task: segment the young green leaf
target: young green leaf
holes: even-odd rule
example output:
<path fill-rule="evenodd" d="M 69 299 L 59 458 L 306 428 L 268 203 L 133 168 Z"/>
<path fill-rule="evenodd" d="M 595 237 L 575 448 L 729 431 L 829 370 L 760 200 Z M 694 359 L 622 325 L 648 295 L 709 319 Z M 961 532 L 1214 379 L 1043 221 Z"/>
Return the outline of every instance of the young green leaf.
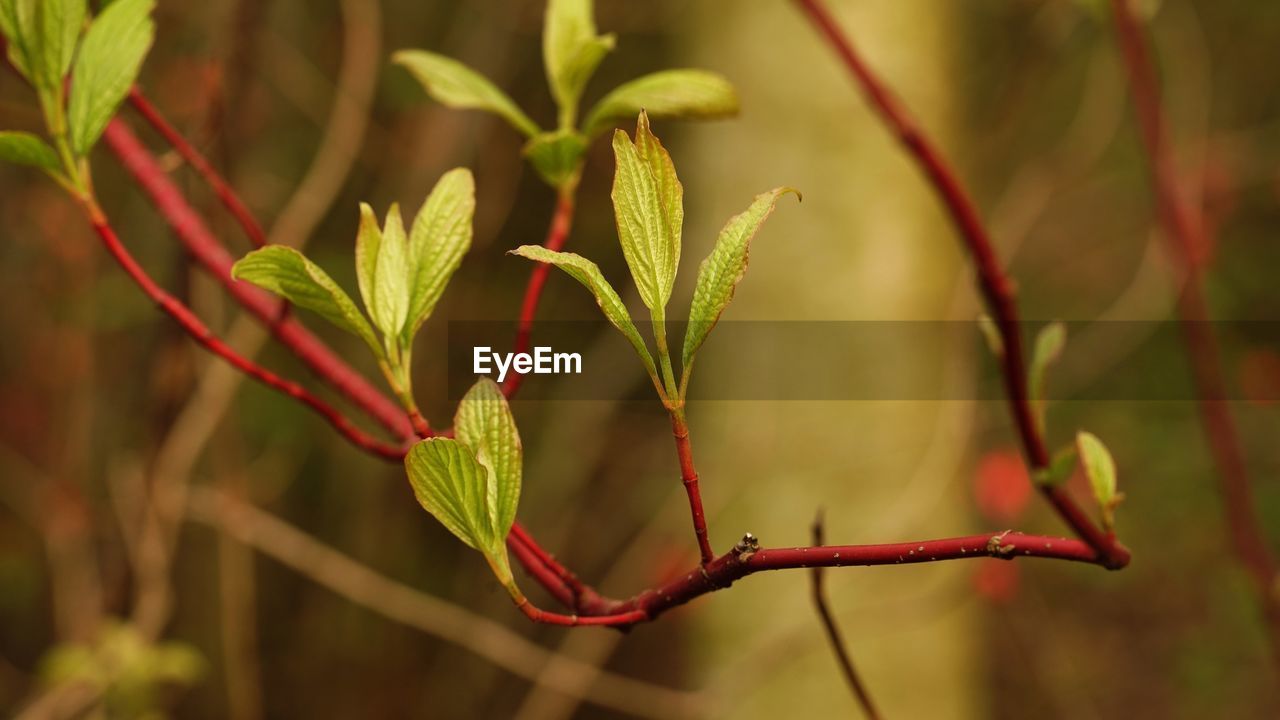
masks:
<path fill-rule="evenodd" d="M 439 102 L 449 107 L 459 109 L 478 109 L 494 113 L 504 118 L 516 129 L 528 137 L 532 137 L 539 132 L 538 126 L 504 93 L 486 78 L 467 66 L 453 59 L 423 50 L 402 50 L 392 55 L 392 61 L 404 67 L 421 83 L 428 94 Z"/>
<path fill-rule="evenodd" d="M 676 69 L 653 73 L 628 82 L 616 88 L 599 101 L 588 114 L 583 125 L 584 135 L 594 137 L 617 123 L 628 120 L 644 109 L 652 117 L 712 119 L 734 115 L 739 111 L 738 97 L 731 83 L 721 75 L 707 71 L 692 69 Z"/>
<path fill-rule="evenodd" d="M 93 20 L 77 55 L 73 72 L 68 111 L 71 145 L 77 156 L 87 155 L 135 81 L 154 36 L 154 24 L 150 16 L 156 0 L 116 0 Z"/>
<path fill-rule="evenodd" d="M 559 188 L 577 179 L 588 143 L 585 137 L 575 131 L 569 130 L 560 130 L 540 134 L 528 141 L 523 149 L 523 154 L 543 179 L 552 187 Z"/>
<path fill-rule="evenodd" d="M 988 315 L 984 313 L 978 316 L 977 321 L 979 329 L 991 353 L 997 358 L 1003 357 L 1004 353 L 1004 345 L 1000 330 L 993 319 Z"/>
<path fill-rule="evenodd" d="M 489 471 L 486 502 L 492 526 L 500 543 L 504 540 L 514 521 L 521 491 L 522 473 L 522 450 L 520 438 L 508 403 L 497 384 L 489 377 L 481 377 L 460 401 L 454 420 L 455 435 L 458 440 L 476 453 L 478 461 Z"/>
<path fill-rule="evenodd" d="M 371 308 L 376 303 L 377 273 L 377 263 L 381 250 L 382 232 L 375 213 L 367 203 L 360 203 L 360 221 L 357 234 L 355 252 L 355 260 L 358 285 L 362 301 L 366 309 L 372 314 Z"/>
<path fill-rule="evenodd" d="M 1106 446 L 1094 435 L 1084 430 L 1077 434 L 1077 448 L 1081 462 L 1095 497 L 1101 509 L 1103 524 L 1109 531 L 1114 525 L 1114 510 L 1122 497 L 1117 491 L 1116 469 L 1113 458 Z"/>
<path fill-rule="evenodd" d="M 1066 340 L 1066 326 L 1060 322 L 1054 322 L 1045 326 L 1037 335 L 1028 372 L 1028 389 L 1032 399 L 1042 403 L 1045 398 L 1045 380 L 1047 368 L 1062 355 Z"/>
<path fill-rule="evenodd" d="M 30 166 L 52 171 L 59 170 L 60 162 L 56 152 L 40 138 L 30 133 L 15 131 L 0 131 L 0 161 Z"/>
<path fill-rule="evenodd" d="M 371 327 L 349 296 L 320 268 L 294 249 L 277 245 L 272 245 L 251 252 L 232 266 L 231 274 L 233 278 L 249 282 L 281 296 L 295 305 L 314 311 L 338 327 L 356 335 L 365 341 L 379 358 L 384 355 Z"/>
<path fill-rule="evenodd" d="M 1078 455 L 1077 447 L 1073 444 L 1063 448 L 1052 456 L 1049 466 L 1035 471 L 1033 478 L 1036 483 L 1043 486 L 1055 486 L 1061 484 L 1070 478 L 1075 468 Z"/>
<path fill-rule="evenodd" d="M 40 57 L 37 63 L 39 67 L 37 86 L 60 91 L 64 79 L 70 67 L 77 41 L 82 30 L 86 13 L 86 0 L 38 0 L 36 4 Z"/>
<path fill-rule="evenodd" d="M 656 379 L 657 374 L 653 358 L 633 322 L 625 305 L 594 262 L 573 253 L 555 252 L 540 246 L 527 245 L 513 249 L 511 253 L 528 259 L 553 265 L 561 269 L 589 290 L 611 324 L 621 332 L 632 345 L 650 376 Z"/>
<path fill-rule="evenodd" d="M 407 345 L 432 312 L 472 241 L 475 204 L 475 186 L 471 172 L 464 168 L 456 168 L 442 176 L 419 210 L 410 233 L 408 249 L 410 299 L 404 341 Z"/>
<path fill-rule="evenodd" d="M 42 73 L 38 72 L 41 54 L 37 51 L 38 43 L 37 0 L 0 0 L 0 33 L 3 33 L 8 45 L 7 55 L 10 62 L 21 75 L 36 84 L 41 81 Z"/>
<path fill-rule="evenodd" d="M 682 216 L 683 210 L 678 205 L 682 192 L 669 158 L 649 132 L 645 113 L 640 114 L 637 136 L 645 155 L 621 129 L 614 133 L 613 148 L 617 164 L 611 196 L 613 201 L 618 234 L 625 258 L 644 303 L 658 318 L 663 314 L 674 284 L 680 252 L 680 235 L 673 231 L 673 217 Z"/>
<path fill-rule="evenodd" d="M 393 204 L 388 212 L 381 235 L 374 267 L 373 303 L 367 308 L 374 323 L 388 340 L 399 337 L 405 325 L 410 301 L 408 248 L 408 241 L 398 205 Z"/>
<path fill-rule="evenodd" d="M 603 58 L 616 45 L 613 35 L 598 36 L 593 14 L 593 0 L 549 0 L 544 19 L 543 54 L 549 85 L 560 109 L 560 126 L 562 130 L 572 129 L 579 101 L 587 83 Z"/>
<path fill-rule="evenodd" d="M 419 442 L 411 448 L 405 459 L 405 466 L 411 485 L 420 504 L 453 534 L 469 546 L 486 554 L 504 541 L 505 536 L 499 536 L 490 513 L 490 472 L 479 461 L 474 450 L 457 440 L 446 438 L 431 438 Z"/>
<path fill-rule="evenodd" d="M 682 353 L 683 378 L 686 382 L 697 352 L 733 297 L 737 285 L 745 274 L 748 264 L 750 242 L 762 224 L 773 211 L 780 197 L 790 191 L 801 197 L 795 189 L 782 187 L 758 195 L 746 211 L 731 218 L 721 231 L 711 252 L 701 264 L 695 287 Z"/>

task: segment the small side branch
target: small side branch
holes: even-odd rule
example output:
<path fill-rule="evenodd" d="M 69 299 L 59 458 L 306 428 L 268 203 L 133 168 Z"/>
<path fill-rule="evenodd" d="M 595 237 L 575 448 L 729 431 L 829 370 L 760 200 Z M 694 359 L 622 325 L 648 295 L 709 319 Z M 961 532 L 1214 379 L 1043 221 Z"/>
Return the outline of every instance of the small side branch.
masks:
<path fill-rule="evenodd" d="M 851 691 L 867 717 L 871 720 L 881 720 L 882 717 L 854 665 L 842 633 L 833 614 L 830 610 L 826 596 L 824 579 L 825 567 L 814 567 L 811 572 L 811 586 L 813 602 L 843 675 Z M 824 531 L 822 514 L 820 510 L 812 527 L 812 542 L 815 547 L 821 547 L 824 543 Z"/>
<path fill-rule="evenodd" d="M 1038 427 L 1028 393 L 1026 368 L 1012 283 L 1001 267 L 992 242 L 972 201 L 952 168 L 885 84 L 864 61 L 821 0 L 795 0 L 836 53 L 884 124 L 893 132 L 910 157 L 920 168 L 945 206 L 975 265 L 980 290 L 1003 339 L 1002 374 L 1011 412 L 1027 459 L 1033 469 L 1043 469 L 1049 466 L 1050 452 Z M 1103 558 L 1107 567 L 1118 568 L 1129 563 L 1129 552 L 1108 533 L 1099 528 L 1069 495 L 1059 488 L 1044 486 L 1041 490 L 1063 520 Z"/>
<path fill-rule="evenodd" d="M 671 413 L 673 434 L 680 466 L 682 483 L 687 493 L 692 521 L 703 565 L 711 563 L 715 556 L 709 542 L 707 525 L 699 485 L 699 478 L 693 460 L 688 426 L 681 410 L 676 410 Z"/>

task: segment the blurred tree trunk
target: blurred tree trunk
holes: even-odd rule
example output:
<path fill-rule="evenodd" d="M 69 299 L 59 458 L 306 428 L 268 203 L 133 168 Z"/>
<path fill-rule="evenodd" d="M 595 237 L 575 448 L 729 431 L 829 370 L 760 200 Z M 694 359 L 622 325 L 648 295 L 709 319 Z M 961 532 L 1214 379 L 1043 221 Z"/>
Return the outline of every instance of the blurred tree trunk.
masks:
<path fill-rule="evenodd" d="M 683 280 L 687 291 L 725 218 L 744 209 L 754 194 L 778 185 L 793 185 L 804 193 L 804 204 L 784 200 L 751 249 L 752 268 L 725 320 L 930 320 L 948 317 L 954 282 L 964 262 L 935 198 L 893 138 L 872 115 L 834 55 L 790 2 L 738 3 L 730 13 L 719 3 L 700 4 L 687 39 L 685 63 L 725 70 L 742 91 L 742 118 L 686 130 L 681 154 L 688 209 Z M 906 540 L 949 533 L 966 527 L 965 483 L 956 482 L 964 448 L 968 404 L 933 402 L 698 402 L 699 384 L 724 388 L 803 363 L 783 346 L 719 354 L 706 350 L 692 387 L 691 428 L 708 506 L 724 509 L 711 520 L 715 549 L 725 551 L 746 530 L 768 545 L 806 544 L 816 508 L 825 507 L 828 543 Z M 966 565 L 954 564 L 842 570 L 829 573 L 831 601 L 865 679 L 887 716 L 949 718 L 977 715 L 975 683 L 980 666 Z M 695 667 L 708 669 L 704 680 L 720 692 L 725 717 L 821 717 L 856 712 L 810 604 L 807 576 L 794 572 L 752 577 L 730 592 L 699 604 Z M 858 46 L 944 148 L 955 150 L 950 131 L 953 8 L 947 3 L 907 0 L 891 3 L 830 3 Z M 915 348 L 874 348 L 877 353 L 901 353 L 903 366 L 937 366 Z M 850 382 L 857 382 L 860 349 L 831 348 L 848 361 Z M 967 367 L 970 357 L 962 352 L 955 362 Z"/>

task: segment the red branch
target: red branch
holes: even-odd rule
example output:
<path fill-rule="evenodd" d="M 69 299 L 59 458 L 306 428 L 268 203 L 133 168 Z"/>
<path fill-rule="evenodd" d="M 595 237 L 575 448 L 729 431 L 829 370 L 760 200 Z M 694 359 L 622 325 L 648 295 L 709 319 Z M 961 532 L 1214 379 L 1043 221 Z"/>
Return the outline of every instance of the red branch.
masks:
<path fill-rule="evenodd" d="M 713 559 L 667 585 L 647 590 L 624 602 L 601 596 L 562 566 L 517 523 L 507 541 L 518 562 L 557 599 L 582 615 L 563 615 L 541 611 L 526 602 L 519 608 L 534 621 L 566 625 L 604 625 L 625 626 L 649 620 L 700 595 L 727 587 L 739 578 L 759 571 L 815 567 L 917 563 L 977 557 L 1040 557 L 1091 563 L 1114 569 L 1123 566 L 1129 556 L 1117 545 L 1111 555 L 1099 556 L 1090 545 L 1079 541 L 1008 532 L 920 542 L 876 545 L 759 549 L 749 535 L 729 553 Z M 232 281 L 228 273 L 233 260 L 157 164 L 154 158 L 119 121 L 113 121 L 105 136 L 110 147 L 151 198 L 188 250 L 245 306 L 272 328 L 276 337 L 346 396 L 408 441 L 414 432 L 403 412 L 294 321 L 279 319 L 280 303 L 254 287 Z M 526 346 L 546 274 L 537 279 L 538 267 L 526 293 L 517 343 Z M 572 200 L 562 196 L 545 243 L 549 247 L 562 247 L 572 220 Z M 375 453 L 399 461 L 404 450 Z M 137 266 L 130 260 L 122 262 L 132 275 Z M 107 242 L 109 249 L 124 251 L 117 242 Z M 208 336 L 207 331 L 194 333 L 198 339 Z M 680 432 L 675 433 L 679 450 Z"/>
<path fill-rule="evenodd" d="M 1160 218 L 1176 255 L 1180 255 L 1186 267 L 1185 284 L 1177 302 L 1186 347 L 1198 391 L 1201 421 L 1219 472 L 1220 487 L 1224 501 L 1227 528 L 1233 549 L 1247 570 L 1256 589 L 1269 630 L 1274 653 L 1280 659 L 1280 571 L 1266 541 L 1254 507 L 1244 452 L 1227 403 L 1218 348 L 1203 293 L 1202 278 L 1209 241 L 1206 228 L 1191 208 L 1179 183 L 1177 170 L 1168 142 L 1159 89 L 1145 35 L 1126 0 L 1111 0 L 1118 41 L 1129 76 L 1133 102 L 1138 119 Z"/>
<path fill-rule="evenodd" d="M 1037 425 L 1029 397 L 1018 315 L 1011 282 L 1002 269 L 990 239 L 975 207 L 951 167 L 889 90 L 857 53 L 852 44 L 820 0 L 796 0 L 831 46 L 864 92 L 871 105 L 922 170 L 945 205 L 975 264 L 980 290 L 1003 338 L 1002 375 L 1011 410 L 1025 454 L 1033 469 L 1048 468 L 1050 457 L 1046 443 Z M 1099 528 L 1086 513 L 1061 487 L 1042 485 L 1041 490 L 1064 521 L 1102 557 L 1108 567 L 1124 567 L 1129 561 L 1129 552 L 1110 534 Z"/>
<path fill-rule="evenodd" d="M 715 557 L 709 541 L 704 509 L 699 489 L 699 478 L 693 461 L 689 430 L 681 411 L 671 413 L 672 429 L 681 471 L 682 483 L 686 491 L 696 537 L 703 565 L 710 563 Z"/>
<path fill-rule="evenodd" d="M 402 447 L 386 445 L 367 435 L 351 424 L 342 414 L 297 384 L 283 379 L 241 355 L 216 336 L 190 309 L 154 282 L 123 245 L 99 208 L 89 200 L 85 207 L 92 225 L 107 249 L 127 273 L 156 304 L 182 326 L 193 339 L 237 369 L 264 384 L 308 406 L 324 417 L 346 438 L 358 447 L 373 454 L 390 459 L 401 459 L 405 452 Z"/>
<path fill-rule="evenodd" d="M 513 352 L 518 353 L 527 352 L 530 346 L 530 339 L 540 300 L 551 266 L 543 263 L 534 263 L 522 302 Z M 559 251 L 563 246 L 571 231 L 575 207 L 573 190 L 561 190 L 558 195 L 558 201 L 543 246 L 552 251 Z M 502 386 L 503 394 L 509 398 L 514 396 L 523 382 L 524 374 L 516 372 Z"/>
<path fill-rule="evenodd" d="M 266 233 L 251 212 L 224 178 L 212 166 L 205 157 L 172 126 L 145 97 L 136 86 L 130 93 L 129 101 L 135 109 L 209 185 L 228 212 L 232 215 L 253 244 L 259 248 L 267 243 Z"/>
<path fill-rule="evenodd" d="M 234 281 L 229 274 L 234 258 L 209 230 L 198 213 L 191 207 L 151 154 L 118 118 L 108 125 L 104 137 L 109 147 L 150 198 L 181 242 L 198 262 L 229 291 L 234 298 L 268 327 L 275 337 L 318 375 L 373 418 L 405 441 L 415 437 L 414 429 L 402 409 L 338 356 L 325 344 L 293 318 L 282 314 L 283 303 L 273 296 L 248 283 Z"/>

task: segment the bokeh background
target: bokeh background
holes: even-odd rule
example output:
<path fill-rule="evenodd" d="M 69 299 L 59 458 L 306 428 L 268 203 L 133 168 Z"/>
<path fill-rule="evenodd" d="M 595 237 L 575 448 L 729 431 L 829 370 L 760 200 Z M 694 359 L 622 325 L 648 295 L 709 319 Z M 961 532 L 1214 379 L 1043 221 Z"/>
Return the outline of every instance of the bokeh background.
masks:
<path fill-rule="evenodd" d="M 149 707 L 179 717 L 626 717 L 599 697 L 620 697 L 660 718 L 676 705 L 699 717 L 849 716 L 857 712 L 821 633 L 803 572 L 757 575 L 626 634 L 528 626 L 477 558 L 414 504 L 401 470 L 358 453 L 304 408 L 222 370 L 153 309 L 102 252 L 78 213 L 50 182 L 6 165 L 0 174 L 0 704 L 12 708 L 38 690 L 52 648 L 85 641 L 128 612 L 136 590 L 128 552 L 131 510 L 144 482 L 179 481 L 246 501 L 386 577 L 473 615 L 434 614 L 441 630 L 426 633 L 336 594 L 309 576 L 333 571 L 394 605 L 394 592 L 323 554 L 290 568 L 195 516 L 183 529 L 171 579 L 176 604 L 163 638 L 180 644 L 186 687 L 162 687 Z M 1063 445 L 1082 427 L 1107 440 L 1120 466 L 1119 532 L 1135 558 L 1123 573 L 1050 561 L 976 561 L 832 571 L 828 591 L 864 678 L 888 717 L 1276 717 L 1280 694 L 1249 584 L 1230 553 L 1212 466 L 1192 402 L 1070 401 L 1070 389 L 1106 375 L 1153 324 L 1091 321 L 1169 319 L 1181 267 L 1164 254 L 1105 3 L 1057 0 L 838 0 L 830 4 L 855 41 L 961 169 L 1016 280 L 1025 318 L 1079 320 L 1055 379 L 1066 399 L 1050 407 L 1049 439 Z M 416 205 L 446 168 L 471 166 L 479 184 L 476 242 L 416 350 L 420 387 L 441 389 L 448 320 L 512 320 L 530 268 L 503 251 L 542 239 L 555 198 L 520 159 L 520 138 L 497 118 L 442 109 L 387 58 L 396 48 L 421 47 L 454 56 L 486 73 L 543 124 L 555 117 L 540 65 L 540 0 L 214 0 L 158 3 L 159 36 L 141 82 L 157 105 L 221 168 L 278 239 L 299 244 L 349 288 L 357 203 Z M 753 246 L 751 271 L 727 317 L 740 320 L 973 320 L 980 311 L 969 266 L 940 206 L 796 8 L 785 2 L 598 1 L 597 24 L 620 39 L 588 90 L 589 101 L 623 80 L 664 67 L 701 66 L 726 74 L 741 92 L 741 117 L 707 124 L 657 123 L 686 185 L 685 259 L 672 314 L 682 315 L 695 272 L 721 224 L 759 191 L 785 183 L 804 190 L 804 204 L 784 203 Z M 698 402 L 696 379 L 689 414 L 714 545 L 723 550 L 749 529 L 769 545 L 807 544 L 814 512 L 824 508 L 829 542 L 882 542 L 1015 528 L 1057 534 L 1064 530 L 1030 492 L 1004 404 L 992 401 Z M 1180 170 L 1215 236 L 1207 290 L 1215 318 L 1268 321 L 1279 315 L 1280 137 L 1280 4 L 1249 0 L 1147 2 Z M 553 401 L 515 403 L 527 455 L 521 520 L 584 579 L 623 597 L 683 570 L 695 559 L 667 421 L 656 403 Z M 103 201 L 125 240 L 152 272 L 243 348 L 258 348 L 262 337 L 188 260 L 107 152 L 93 163 Z M 1280 544 L 1280 443 L 1276 443 L 1280 348 L 1224 326 L 1227 372 L 1263 528 Z M 600 142 L 591 149 L 569 248 L 594 258 L 618 287 L 626 276 L 607 197 L 613 158 Z M 991 361 L 977 334 L 937 357 L 900 359 L 935 370 L 953 398 L 990 379 Z M 725 385 L 798 360 L 783 346 L 705 356 L 698 373 Z M 161 156 L 236 253 L 248 247 L 205 188 L 174 154 Z M 592 300 L 565 276 L 551 276 L 541 318 L 594 318 Z M 34 101 L 12 74 L 0 75 L 0 125 L 36 126 Z M 585 361 L 616 364 L 619 388 L 645 386 L 638 363 L 603 348 Z M 294 378 L 308 377 L 287 352 L 266 345 L 260 359 Z M 442 390 L 418 398 L 436 426 L 453 412 Z M 307 320 L 374 378 L 359 346 Z M 515 636 L 581 662 L 548 664 Z"/>

